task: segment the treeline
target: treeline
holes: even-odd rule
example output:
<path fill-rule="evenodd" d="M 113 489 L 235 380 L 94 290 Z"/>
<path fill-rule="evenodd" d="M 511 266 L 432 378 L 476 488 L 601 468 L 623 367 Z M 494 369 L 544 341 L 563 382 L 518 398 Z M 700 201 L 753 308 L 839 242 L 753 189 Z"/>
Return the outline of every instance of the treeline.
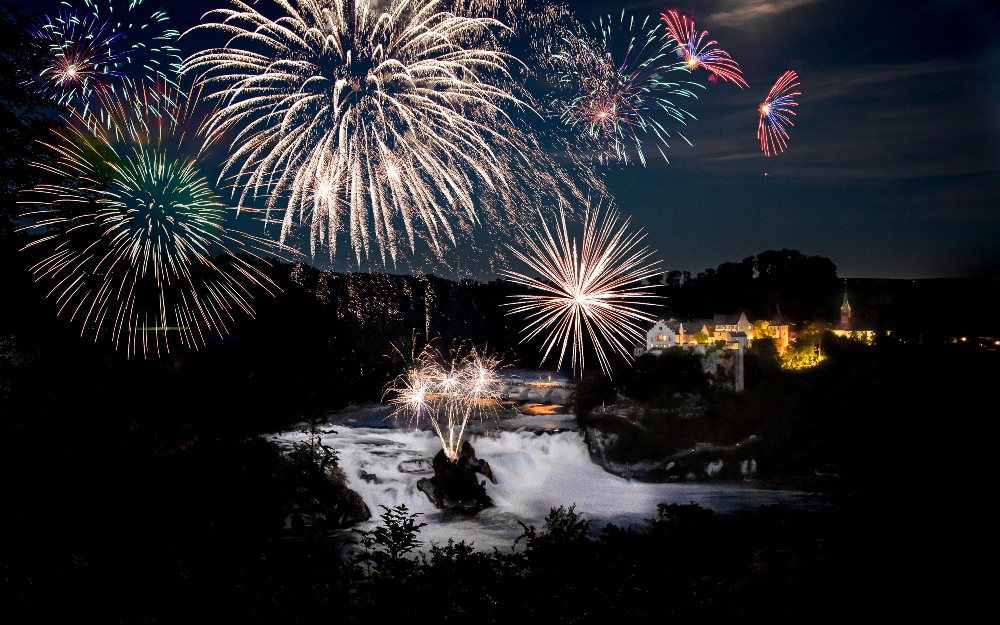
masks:
<path fill-rule="evenodd" d="M 865 279 L 838 277 L 835 264 L 826 257 L 805 255 L 796 250 L 767 250 L 738 262 L 727 262 L 692 276 L 690 272 L 670 271 L 660 278 L 665 302 L 660 312 L 663 317 L 681 319 L 711 318 L 715 314 L 746 313 L 749 320 L 772 320 L 778 310 L 796 329 L 834 327 L 840 323 L 840 310 L 846 291 L 851 307 L 851 319 L 854 327 L 875 330 L 882 334 L 888 331 L 903 339 L 933 343 L 955 336 L 1000 336 L 1000 285 L 995 278 L 909 279 Z"/>
<path fill-rule="evenodd" d="M 0 364 L 5 376 L 4 401 L 18 413 L 59 415 L 77 405 L 80 395 L 102 397 L 105 412 L 129 412 L 146 397 L 163 395 L 149 410 L 192 420 L 220 420 L 266 429 L 281 421 L 358 402 L 379 400 L 387 383 L 402 371 L 409 356 L 433 338 L 446 350 L 454 341 L 465 340 L 503 355 L 506 364 L 527 368 L 556 366 L 556 353 L 542 363 L 545 333 L 525 342 L 526 316 L 511 313 L 512 295 L 523 292 L 514 284 L 499 280 L 486 283 L 448 280 L 434 276 L 330 272 L 273 260 L 256 262 L 278 286 L 269 294 L 260 289 L 253 301 L 254 315 L 238 314 L 224 336 L 211 337 L 200 349 L 175 348 L 168 354 L 126 359 L 106 336 L 83 335 L 44 293 L 45 285 L 33 282 L 21 258 L 14 258 L 7 283 L 19 305 L 4 307 L 0 320 L 0 339 L 13 360 Z M 786 285 L 805 281 L 815 267 L 815 284 L 828 283 L 835 272 L 829 261 L 785 250 L 786 263 L 761 264 L 759 259 L 777 258 L 768 252 L 743 262 L 739 273 L 727 263 L 717 271 L 674 283 L 668 274 L 664 316 L 695 315 L 726 308 L 725 301 L 755 317 L 768 318 L 767 301 L 799 302 L 798 308 L 781 305 L 781 312 L 791 318 L 794 310 L 822 311 L 824 296 L 838 310 L 843 296 L 842 283 L 827 297 L 816 287 L 794 289 Z M 935 344 L 962 331 L 975 335 L 996 329 L 996 286 L 930 281 L 938 290 L 920 289 L 920 282 L 851 281 L 853 319 L 888 324 L 894 340 Z M 642 361 L 634 368 L 621 357 L 613 357 L 613 371 L 660 379 L 665 376 L 646 372 Z M 744 288 L 721 288 L 735 274 L 743 275 Z M 684 305 L 698 294 L 717 304 Z M 595 354 L 586 352 L 589 374 L 597 373 Z M 772 268 L 753 278 L 746 270 L 751 266 Z M 638 399 L 650 386 L 633 382 Z M 736 306 L 737 293 L 747 297 L 750 306 Z"/>
<path fill-rule="evenodd" d="M 715 314 L 730 314 L 745 312 L 750 320 L 761 319 L 771 320 L 778 310 L 790 320 L 796 323 L 816 319 L 836 319 L 842 296 L 844 286 L 838 282 L 836 265 L 829 258 L 805 255 L 796 250 L 783 249 L 765 251 L 737 262 L 727 262 L 692 276 L 690 272 L 670 271 L 662 277 L 666 316 L 679 319 L 710 318 Z"/>

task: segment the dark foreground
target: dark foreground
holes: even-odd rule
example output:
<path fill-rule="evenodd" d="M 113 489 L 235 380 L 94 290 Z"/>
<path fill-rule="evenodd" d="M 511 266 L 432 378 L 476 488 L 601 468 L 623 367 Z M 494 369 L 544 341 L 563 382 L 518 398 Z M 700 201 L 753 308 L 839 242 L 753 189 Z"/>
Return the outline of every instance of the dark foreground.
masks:
<path fill-rule="evenodd" d="M 844 386 L 826 390 L 828 398 L 847 397 L 836 432 L 819 431 L 818 439 L 842 441 L 854 470 L 825 494 L 834 505 L 824 514 L 801 513 L 778 507 L 763 508 L 746 518 L 723 520 L 696 506 L 651 508 L 646 528 L 592 528 L 568 506 L 554 511 L 545 527 L 530 528 L 511 550 L 483 554 L 463 544 L 437 546 L 424 558 L 413 550 L 421 521 L 400 510 L 371 510 L 383 519 L 382 530 L 368 536 L 371 560 L 344 561 L 322 529 L 288 531 L 283 525 L 291 499 L 323 499 L 327 483 L 317 478 L 316 459 L 283 457 L 261 434 L 302 419 L 301 411 L 274 422 L 274 389 L 228 394 L 226 385 L 188 390 L 176 381 L 209 379 L 200 368 L 189 374 L 139 369 L 97 379 L 85 369 L 19 366 L 9 378 L 4 413 L 3 500 L 0 595 L 6 623 L 75 622 L 130 623 L 221 622 L 252 623 L 381 622 L 510 622 L 516 619 L 580 623 L 659 622 L 671 617 L 855 618 L 859 615 L 900 616 L 944 609 L 954 617 L 972 611 L 984 583 L 965 563 L 971 555 L 990 563 L 988 517 L 977 509 L 990 493 L 978 485 L 989 464 L 984 448 L 998 372 L 996 353 L 909 351 L 877 359 L 857 357 L 844 372 Z"/>

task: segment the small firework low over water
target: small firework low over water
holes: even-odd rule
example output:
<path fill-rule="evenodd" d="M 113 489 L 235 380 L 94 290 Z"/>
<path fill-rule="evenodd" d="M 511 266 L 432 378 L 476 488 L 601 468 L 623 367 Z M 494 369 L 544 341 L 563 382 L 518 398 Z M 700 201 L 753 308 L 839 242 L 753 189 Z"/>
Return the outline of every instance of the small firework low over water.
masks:
<path fill-rule="evenodd" d="M 794 126 L 790 116 L 795 115 L 792 107 L 797 106 L 794 97 L 802 94 L 793 90 L 799 85 L 797 72 L 788 70 L 779 78 L 771 89 L 766 99 L 759 105 L 758 110 L 760 114 L 757 135 L 762 150 L 766 156 L 770 157 L 772 153 L 776 154 L 786 148 L 789 137 L 788 127 Z"/>
<path fill-rule="evenodd" d="M 357 265 L 392 266 L 426 253 L 443 262 L 450 251 L 482 230 L 491 231 L 517 221 L 532 197 L 579 193 L 563 170 L 544 164 L 544 152 L 516 116 L 531 113 L 511 72 L 517 60 L 502 49 L 501 40 L 510 30 L 492 16 L 499 10 L 496 2 L 439 3 L 427 0 L 387 0 L 376 4 L 365 0 L 293 0 L 278 3 L 279 17 L 272 19 L 246 3 L 234 2 L 236 8 L 211 11 L 194 30 L 223 33 L 226 46 L 198 51 L 183 61 L 182 72 L 199 76 L 220 106 L 208 125 L 209 134 L 232 145 L 223 176 L 235 180 L 241 208 L 260 199 L 281 228 L 278 240 L 284 243 L 301 222 L 310 230 L 310 250 L 315 257 L 325 246 L 331 262 L 337 261 L 338 240 L 346 238 Z M 458 12 L 444 11 L 453 4 Z"/>
<path fill-rule="evenodd" d="M 445 355 L 430 344 L 414 357 L 409 369 L 386 387 L 383 399 L 387 398 L 394 407 L 393 416 L 418 426 L 425 421 L 429 422 L 440 441 L 445 457 L 454 462 L 459 458 L 467 424 L 472 417 L 482 420 L 495 417 L 500 406 L 501 379 L 497 373 L 502 366 L 502 358 L 485 348 L 479 349 L 467 342 L 459 342 Z"/>
<path fill-rule="evenodd" d="M 525 251 L 512 248 L 514 255 L 528 266 L 537 277 L 512 270 L 505 270 L 502 275 L 513 282 L 531 288 L 531 292 L 515 296 L 508 314 L 526 313 L 527 321 L 522 342 L 545 334 L 542 364 L 557 347 L 559 356 L 557 367 L 561 368 L 566 351 L 570 349 L 570 363 L 575 373 L 584 371 L 584 345 L 589 341 L 596 353 L 603 372 L 610 374 L 610 364 L 605 345 L 627 359 L 631 358 L 631 349 L 644 340 L 645 329 L 641 324 L 656 320 L 644 308 L 657 303 L 658 297 L 650 291 L 655 287 L 645 282 L 661 273 L 658 262 L 652 260 L 653 252 L 641 245 L 644 235 L 641 231 L 629 232 L 630 219 L 626 219 L 620 225 L 618 212 L 610 206 L 603 215 L 599 206 L 585 211 L 582 240 L 571 236 L 565 215 L 556 223 L 554 231 L 544 224 L 542 230 L 529 237 Z"/>
<path fill-rule="evenodd" d="M 95 115 L 67 114 L 64 127 L 47 146 L 53 153 L 52 165 L 37 164 L 53 181 L 25 192 L 24 230 L 36 236 L 23 250 L 39 257 L 30 271 L 51 285 L 48 295 L 58 304 L 58 313 L 81 327 L 81 335 L 92 334 L 95 341 L 105 336 L 128 355 L 162 355 L 174 345 L 197 349 L 210 337 L 228 334 L 226 323 L 238 312 L 251 316 L 254 292 L 269 293 L 275 286 L 258 267 L 231 252 L 229 246 L 240 242 L 239 252 L 249 249 L 223 226 L 228 212 L 207 178 L 200 172 L 199 151 L 193 143 L 197 94 L 171 94 L 164 100 L 180 103 L 166 107 L 150 107 L 147 87 L 127 81 L 121 90 L 96 92 Z"/>
<path fill-rule="evenodd" d="M 591 25 L 564 34 L 544 65 L 554 72 L 553 82 L 557 85 L 549 104 L 549 114 L 557 117 L 577 134 L 583 147 L 602 165 L 614 162 L 625 165 L 635 161 L 646 164 L 648 151 L 654 151 L 665 159 L 671 133 L 665 124 L 669 122 L 684 124 L 695 117 L 674 102 L 680 98 L 697 98 L 691 88 L 703 86 L 693 82 L 672 80 L 668 77 L 675 72 L 686 73 L 686 66 L 672 56 L 673 43 L 658 23 L 650 25 L 648 17 L 640 23 L 623 12 L 619 19 L 608 16 Z M 570 29 L 574 21 L 562 17 L 559 28 Z M 690 143 L 679 131 L 678 136 Z"/>
<path fill-rule="evenodd" d="M 62 7 L 54 17 L 46 15 L 38 17 L 28 30 L 39 46 L 46 51 L 46 63 L 34 81 L 41 92 L 59 104 L 68 108 L 86 111 L 93 91 L 111 88 L 111 81 L 120 75 L 114 68 L 122 55 L 115 47 L 116 36 L 109 26 L 92 15 Z"/>
<path fill-rule="evenodd" d="M 736 84 L 743 88 L 748 86 L 742 75 L 742 71 L 737 62 L 726 51 L 716 48 L 718 41 L 706 40 L 708 32 L 697 30 L 693 21 L 673 10 L 661 14 L 661 19 L 664 23 L 669 34 L 676 43 L 675 53 L 682 58 L 686 67 L 692 71 L 698 68 L 703 68 L 719 78 Z"/>

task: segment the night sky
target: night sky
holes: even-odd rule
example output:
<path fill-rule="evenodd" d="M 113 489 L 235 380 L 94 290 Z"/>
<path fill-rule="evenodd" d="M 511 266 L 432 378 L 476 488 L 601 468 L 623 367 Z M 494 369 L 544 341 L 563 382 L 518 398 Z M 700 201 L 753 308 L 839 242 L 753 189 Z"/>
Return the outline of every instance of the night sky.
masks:
<path fill-rule="evenodd" d="M 608 179 L 619 205 L 642 225 L 671 268 L 696 272 L 767 250 L 787 248 L 832 259 L 841 277 L 924 278 L 995 275 L 1000 267 L 1000 7 L 989 1 L 708 0 L 674 7 L 686 12 L 740 64 L 750 89 L 723 82 L 712 83 L 690 110 L 700 118 L 685 131 L 693 146 L 677 141 L 670 150 L 670 164 L 655 161 L 647 167 L 615 172 Z M 778 76 L 790 68 L 800 74 L 800 92 L 788 150 L 767 159 L 756 140 L 757 108 Z M 631 2 L 625 9 L 643 14 L 664 9 L 659 2 Z M 606 12 L 609 5 L 589 3 Z"/>
<path fill-rule="evenodd" d="M 906 279 L 997 276 L 1000 264 L 1000 7 L 988 0 L 870 2 L 857 0 L 693 0 L 680 6 L 651 2 L 610 3 L 578 0 L 570 3 L 584 23 L 602 15 L 628 13 L 643 17 L 674 7 L 687 15 L 739 63 L 750 89 L 696 75 L 707 88 L 683 106 L 698 118 L 681 129 L 694 146 L 676 138 L 667 152 L 670 162 L 651 159 L 647 166 L 610 167 L 605 176 L 619 210 L 644 230 L 666 269 L 697 272 L 771 249 L 787 248 L 832 259 L 841 277 Z M 767 158 L 756 137 L 758 106 L 775 80 L 787 69 L 798 72 L 801 92 L 787 150 Z M 184 30 L 215 4 L 172 1 L 164 4 L 176 29 Z M 17 3 L 44 10 L 56 3 Z"/>

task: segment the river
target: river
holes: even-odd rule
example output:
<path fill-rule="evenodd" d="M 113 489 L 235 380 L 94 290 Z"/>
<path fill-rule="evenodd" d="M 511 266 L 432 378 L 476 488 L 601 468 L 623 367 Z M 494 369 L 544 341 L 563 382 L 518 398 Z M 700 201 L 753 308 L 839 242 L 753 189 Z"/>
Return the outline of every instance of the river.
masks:
<path fill-rule="evenodd" d="M 322 442 L 334 449 L 351 488 L 361 495 L 375 516 L 357 527 L 366 531 L 380 524 L 381 505 L 392 509 L 402 504 L 419 515 L 418 521 L 428 524 L 419 533 L 425 549 L 433 544 L 445 545 L 449 539 L 466 542 L 481 551 L 510 550 L 523 531 L 521 523 L 541 529 L 552 508 L 575 505 L 575 511 L 589 521 L 595 534 L 608 523 L 641 531 L 657 513 L 657 503 L 698 504 L 724 517 L 752 512 L 762 505 L 782 503 L 796 508 L 819 509 L 826 505 L 810 491 L 751 480 L 740 482 L 644 483 L 612 475 L 593 462 L 572 415 L 520 415 L 491 423 L 471 424 L 466 436 L 479 458 L 489 462 L 496 484 L 486 481 L 485 488 L 495 505 L 469 517 L 436 509 L 415 484 L 420 478 L 432 476 L 431 459 L 442 448 L 434 432 L 394 423 L 381 406 L 356 407 L 331 416 L 330 424 L 320 427 Z M 295 429 L 273 435 L 273 440 L 285 450 L 309 436 Z M 346 539 L 355 534 L 341 530 L 340 535 Z"/>

